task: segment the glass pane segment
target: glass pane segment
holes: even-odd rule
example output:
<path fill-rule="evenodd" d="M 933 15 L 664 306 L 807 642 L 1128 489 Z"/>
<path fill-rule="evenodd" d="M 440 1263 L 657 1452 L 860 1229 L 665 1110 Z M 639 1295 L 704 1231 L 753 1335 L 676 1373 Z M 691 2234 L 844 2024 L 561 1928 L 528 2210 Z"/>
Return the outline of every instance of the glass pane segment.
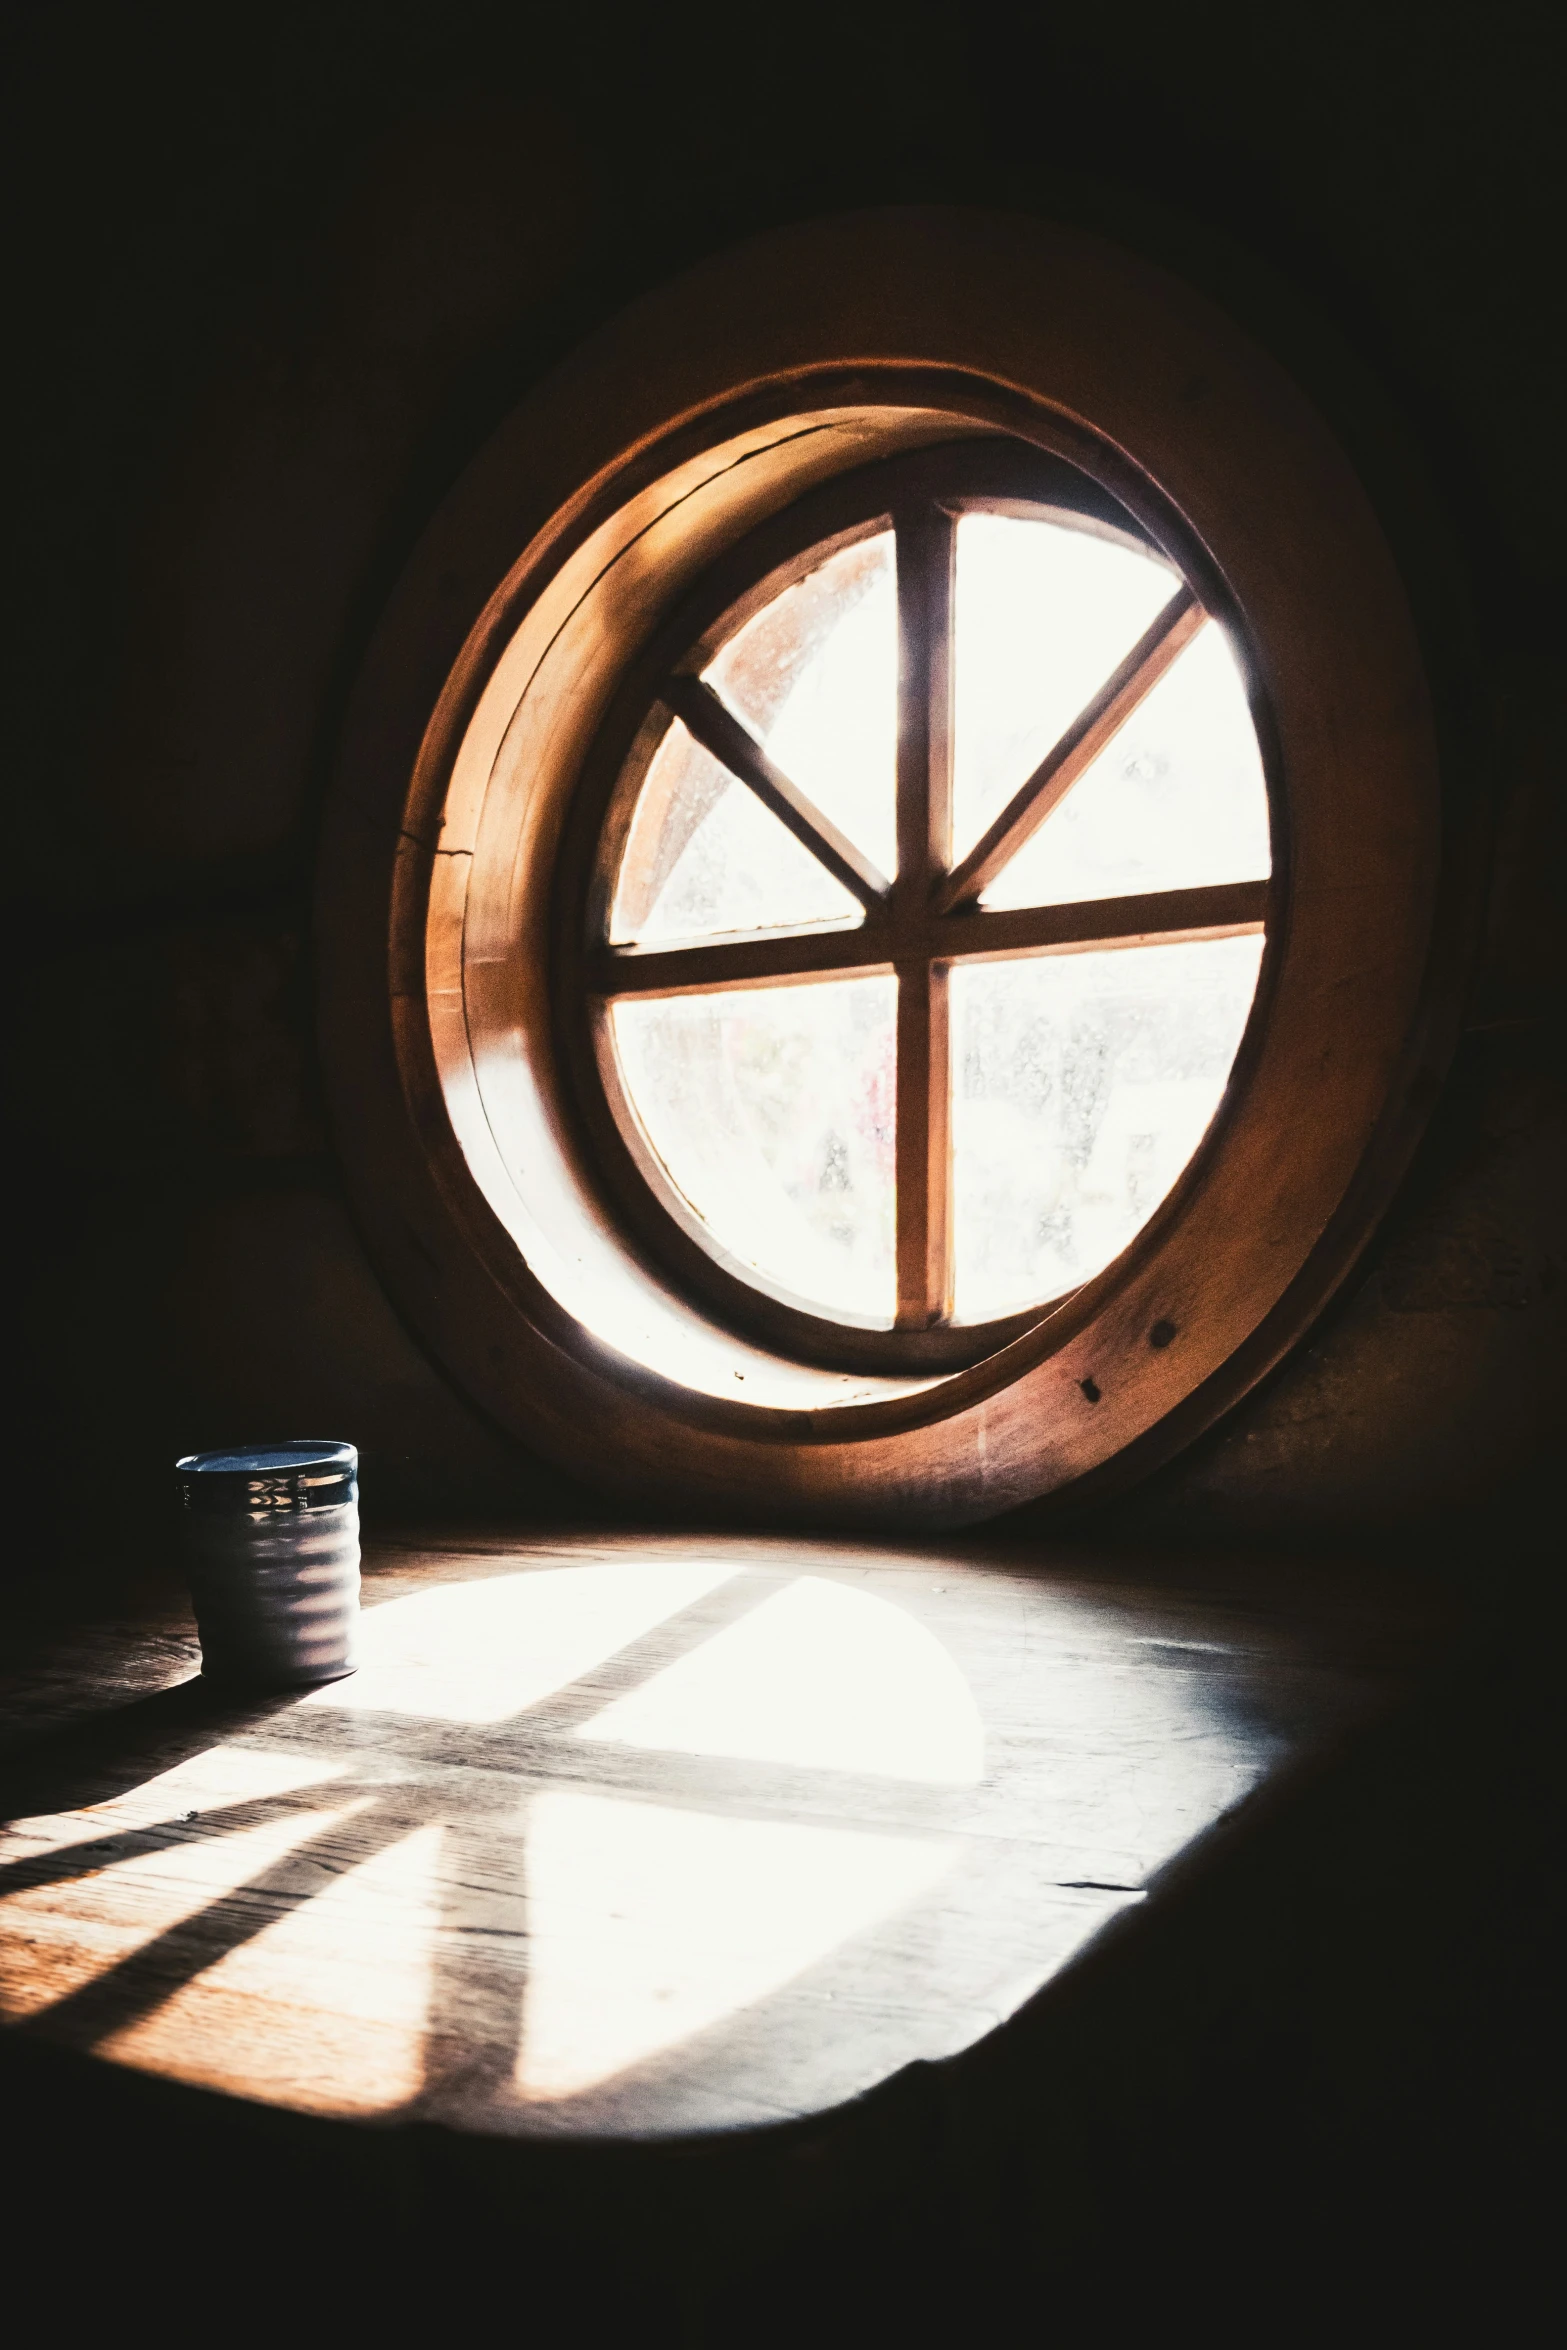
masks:
<path fill-rule="evenodd" d="M 638 800 L 616 882 L 609 933 L 612 943 L 660 942 L 860 919 L 859 903 L 784 827 L 752 792 L 674 721 L 655 754 Z"/>
<path fill-rule="evenodd" d="M 987 890 L 983 904 L 1000 907 L 1054 904 L 1266 877 L 1271 867 L 1267 797 L 1261 758 L 1239 667 L 1223 631 L 1211 623 L 1203 629 L 1042 826 Z"/>
<path fill-rule="evenodd" d="M 954 968 L 951 976 L 956 1310 L 963 1320 L 977 1320 L 1057 1296 L 1096 1274 L 1124 1248 L 1169 1191 L 1203 1136 L 1221 1098 L 1255 991 L 1263 940 L 1249 937 L 1114 951 L 1050 955 Z"/>
<path fill-rule="evenodd" d="M 1139 552 L 1066 525 L 981 514 L 962 517 L 957 529 L 955 655 L 956 689 L 953 794 L 954 858 L 965 854 L 1140 637 L 1181 584 L 1171 568 Z"/>
<path fill-rule="evenodd" d="M 889 532 L 841 550 L 769 603 L 732 637 L 704 673 L 705 680 L 762 743 L 771 758 L 890 878 L 896 859 L 895 791 L 898 645 L 894 542 Z"/>
<path fill-rule="evenodd" d="M 894 1122 L 896 982 L 879 976 L 652 1000 L 623 1000 L 612 1008 L 613 1035 L 625 1088 L 649 1141 L 679 1192 L 730 1256 L 829 1317 L 891 1322 L 895 1308 Z"/>

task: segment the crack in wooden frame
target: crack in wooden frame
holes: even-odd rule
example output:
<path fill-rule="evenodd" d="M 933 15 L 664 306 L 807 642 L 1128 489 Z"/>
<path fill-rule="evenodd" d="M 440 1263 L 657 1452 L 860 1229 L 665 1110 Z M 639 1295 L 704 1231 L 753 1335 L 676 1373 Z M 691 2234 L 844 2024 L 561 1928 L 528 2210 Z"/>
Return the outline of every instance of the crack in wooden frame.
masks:
<path fill-rule="evenodd" d="M 938 502 L 924 500 L 894 509 L 899 652 L 896 788 L 898 869 L 890 882 L 776 764 L 716 693 L 689 670 L 665 678 L 654 696 L 731 775 L 744 784 L 866 911 L 860 923 L 773 931 L 682 946 L 599 945 L 588 956 L 587 983 L 594 998 L 673 996 L 876 972 L 896 975 L 895 1156 L 897 1331 L 932 1331 L 951 1316 L 953 1289 L 949 972 L 952 961 L 1226 938 L 1262 930 L 1270 885 L 1263 879 L 1053 906 L 984 910 L 978 899 L 1064 799 L 1209 620 L 1202 603 L 1184 581 L 964 858 L 952 866 L 953 596 L 957 515 Z"/>

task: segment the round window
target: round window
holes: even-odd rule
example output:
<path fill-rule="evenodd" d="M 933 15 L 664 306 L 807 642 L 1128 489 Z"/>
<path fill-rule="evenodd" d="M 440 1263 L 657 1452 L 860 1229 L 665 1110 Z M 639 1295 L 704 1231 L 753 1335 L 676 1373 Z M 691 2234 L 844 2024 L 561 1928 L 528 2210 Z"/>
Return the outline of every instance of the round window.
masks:
<path fill-rule="evenodd" d="M 436 515 L 390 604 L 355 689 L 327 826 L 319 926 L 327 1066 L 355 1203 L 393 1295 L 461 1382 L 495 1416 L 576 1472 L 685 1509 L 824 1522 L 953 1524 L 1153 1458 L 1212 1420 L 1297 1338 L 1355 1258 L 1412 1149 L 1457 1002 L 1435 743 L 1423 668 L 1396 567 L 1365 494 L 1321 419 L 1268 359 L 1193 295 L 1114 249 L 1028 221 L 895 212 L 789 231 L 650 297 L 533 394 Z"/>
<path fill-rule="evenodd" d="M 979 1359 L 1116 1260 L 1169 1194 L 1219 1111 L 1258 983 L 1271 859 L 1267 783 L 1241 662 L 1168 553 L 1084 473 L 1010 442 L 985 438 L 857 470 L 751 536 L 714 569 L 635 664 L 577 807 L 599 842 L 561 945 L 562 1000 L 596 1157 L 615 1178 L 618 1212 L 716 1310 L 820 1361 L 935 1366 Z"/>

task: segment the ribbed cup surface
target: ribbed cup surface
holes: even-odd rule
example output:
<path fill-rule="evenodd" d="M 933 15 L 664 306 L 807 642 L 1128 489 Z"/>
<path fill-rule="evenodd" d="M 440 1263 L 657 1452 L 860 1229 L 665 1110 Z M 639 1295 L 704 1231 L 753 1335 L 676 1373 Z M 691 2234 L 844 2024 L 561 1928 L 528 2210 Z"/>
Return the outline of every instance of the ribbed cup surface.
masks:
<path fill-rule="evenodd" d="M 218 1678 L 280 1688 L 337 1679 L 355 1670 L 359 1613 L 360 1563 L 357 1458 L 352 1447 L 325 1448 L 300 1444 L 252 1454 L 199 1455 L 179 1464 L 184 1503 L 183 1530 L 188 1577 L 202 1645 L 204 1673 Z"/>
<path fill-rule="evenodd" d="M 206 1673 L 219 1677 L 283 1685 L 335 1679 L 355 1670 L 359 1609 L 359 1514 L 356 1502 L 272 1519 L 193 1517 L 186 1520 L 186 1554 Z"/>

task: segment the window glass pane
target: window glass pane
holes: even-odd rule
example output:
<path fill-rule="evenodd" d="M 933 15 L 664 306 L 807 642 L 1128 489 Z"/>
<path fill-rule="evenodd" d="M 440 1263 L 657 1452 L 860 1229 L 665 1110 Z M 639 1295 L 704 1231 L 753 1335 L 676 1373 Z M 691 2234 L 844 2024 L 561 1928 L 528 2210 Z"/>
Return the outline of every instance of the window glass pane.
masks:
<path fill-rule="evenodd" d="M 675 721 L 655 754 L 639 797 L 616 883 L 609 935 L 614 944 L 675 940 L 757 929 L 773 929 L 859 919 L 861 909 L 855 899 L 782 825 L 747 786 L 736 779 Z"/>
<path fill-rule="evenodd" d="M 733 636 L 703 674 L 706 681 L 761 742 L 774 762 L 890 877 L 896 861 L 895 780 L 898 645 L 893 534 L 882 533 L 834 555 L 767 605 Z"/>
<path fill-rule="evenodd" d="M 964 855 L 1137 641 L 1181 583 L 1172 569 L 1148 556 L 1066 525 L 987 515 L 967 515 L 957 529 L 955 637 L 954 857 Z"/>
<path fill-rule="evenodd" d="M 1123 950 L 1040 956 L 954 968 L 951 975 L 956 1311 L 973 1321 L 1059 1295 L 1102 1269 L 1145 1223 L 1193 1153 L 1218 1106 L 1255 990 L 1263 941 L 1251 936 Z"/>
<path fill-rule="evenodd" d="M 1061 903 L 1266 877 L 1270 870 L 1268 810 L 1262 763 L 1238 664 L 1222 630 L 1210 623 L 1203 629 L 1042 826 L 987 890 L 983 904 L 1000 907 Z"/>
<path fill-rule="evenodd" d="M 830 1316 L 891 1322 L 895 1306 L 894 1203 L 895 982 L 889 977 L 869 977 L 652 1000 L 623 1000 L 613 1008 L 613 1032 L 625 1087 L 651 1144 L 676 1186 L 725 1251 Z"/>

